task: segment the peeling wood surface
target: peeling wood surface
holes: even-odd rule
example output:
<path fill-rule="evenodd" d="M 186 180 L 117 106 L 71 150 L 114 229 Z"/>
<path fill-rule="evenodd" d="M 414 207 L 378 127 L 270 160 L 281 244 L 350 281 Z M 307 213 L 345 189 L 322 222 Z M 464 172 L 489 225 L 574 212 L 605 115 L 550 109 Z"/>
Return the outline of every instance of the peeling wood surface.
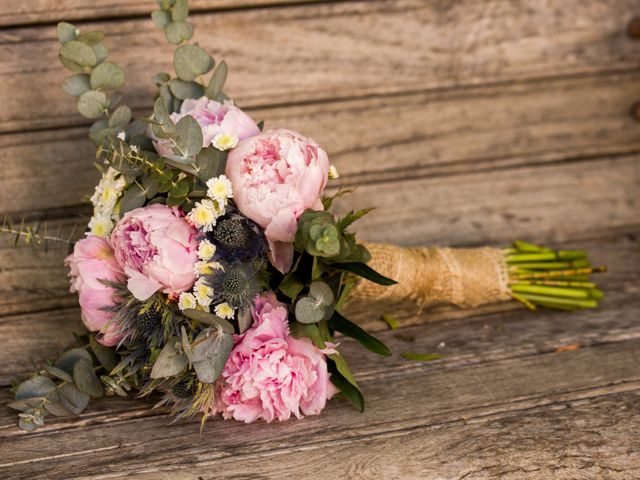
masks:
<path fill-rule="evenodd" d="M 53 419 L 43 430 L 29 436 L 15 428 L 16 414 L 4 406 L 11 397 L 9 382 L 30 372 L 32 360 L 46 359 L 71 341 L 71 332 L 82 330 L 76 298 L 68 292 L 63 249 L 46 255 L 0 242 L 0 478 L 242 479 L 246 478 L 481 479 L 627 479 L 640 477 L 640 194 L 640 125 L 629 116 L 630 106 L 640 98 L 640 44 L 624 34 L 629 19 L 640 14 L 636 0 L 433 0 L 326 1 L 312 0 L 191 0 L 197 41 L 231 65 L 229 93 L 257 119 L 266 119 L 268 128 L 288 126 L 319 140 L 342 175 L 340 184 L 357 190 L 337 204 L 341 211 L 375 205 L 379 208 L 357 225 L 362 238 L 403 244 L 500 245 L 517 238 L 588 249 L 596 263 L 609 265 L 609 273 L 597 278 L 607 296 L 598 310 L 578 313 L 528 312 L 513 302 L 470 311 L 439 307 L 420 312 L 412 305 L 352 303 L 348 315 L 376 333 L 395 351 L 392 357 L 380 359 L 341 338 L 342 347 L 366 395 L 367 411 L 358 415 L 341 399 L 332 400 L 323 415 L 285 423 L 244 425 L 213 419 L 200 436 L 196 421 L 169 426 L 166 414 L 141 400 L 103 399 L 76 418 Z M 55 21 L 76 20 L 83 29 L 106 28 L 111 53 L 129 74 L 126 100 L 140 113 L 146 113 L 153 95 L 150 74 L 170 67 L 170 48 L 145 16 L 154 6 L 153 0 L 112 0 L 108 2 L 25 0 L 9 7 L 0 6 L 0 162 L 0 213 L 50 220 L 50 229 L 86 223 L 88 211 L 82 200 L 97 179 L 85 124 L 59 86 L 65 72 L 56 63 Z M 442 360 L 426 363 L 406 361 L 399 352 L 442 353 Z M 402 327 L 391 332 L 378 316 L 383 312 L 396 316 Z"/>

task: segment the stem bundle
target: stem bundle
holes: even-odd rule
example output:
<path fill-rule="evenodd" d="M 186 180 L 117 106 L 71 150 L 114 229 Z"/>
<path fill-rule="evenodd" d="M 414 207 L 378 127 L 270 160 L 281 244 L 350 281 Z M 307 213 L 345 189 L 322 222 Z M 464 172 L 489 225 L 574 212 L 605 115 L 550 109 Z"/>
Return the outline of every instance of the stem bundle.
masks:
<path fill-rule="evenodd" d="M 590 274 L 607 271 L 605 267 L 592 267 L 586 252 L 582 250 L 561 250 L 555 251 L 549 248 L 535 245 L 517 240 L 511 247 L 504 250 L 509 280 L 508 284 L 512 297 L 533 310 L 538 306 L 567 310 L 574 310 L 584 308 L 596 308 L 603 294 L 589 278 Z"/>

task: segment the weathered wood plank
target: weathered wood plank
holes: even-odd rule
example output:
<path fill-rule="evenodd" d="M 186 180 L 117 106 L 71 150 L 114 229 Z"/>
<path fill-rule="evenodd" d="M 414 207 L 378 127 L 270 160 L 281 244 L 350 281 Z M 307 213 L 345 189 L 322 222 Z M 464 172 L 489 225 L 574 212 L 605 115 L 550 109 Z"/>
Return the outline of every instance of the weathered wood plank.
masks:
<path fill-rule="evenodd" d="M 421 178 L 410 171 L 404 174 L 413 177 L 402 182 L 372 183 L 358 187 L 357 193 L 340 198 L 336 203 L 337 211 L 344 211 L 376 206 L 375 212 L 365 217 L 357 225 L 361 238 L 398 244 L 492 244 L 511 241 L 524 236 L 531 241 L 566 241 L 603 232 L 610 233 L 637 223 L 640 198 L 640 156 L 623 156 L 614 158 L 499 170 L 487 169 L 487 171 L 443 177 L 432 175 Z"/>
<path fill-rule="evenodd" d="M 181 469 L 135 474 L 127 477 L 137 480 L 171 480 L 177 475 L 186 480 L 257 478 L 299 479 L 321 475 L 334 479 L 371 478 L 392 478 L 415 479 L 421 478 L 472 479 L 500 478 L 506 480 L 545 479 L 565 480 L 588 479 L 627 479 L 640 477 L 640 437 L 636 434 L 640 424 L 640 391 L 634 391 L 593 399 L 571 400 L 546 406 L 471 419 L 463 418 L 441 424 L 362 437 L 357 439 L 347 438 L 293 449 L 285 448 L 264 454 L 199 463 Z M 106 475 L 91 478 L 111 478 Z"/>
<path fill-rule="evenodd" d="M 102 18 L 112 18 L 145 15 L 150 14 L 157 6 L 153 0 L 111 0 L 107 2 L 97 2 L 89 3 L 84 0 L 26 0 L 4 7 L 0 12 L 0 27 L 19 25 L 43 23 L 48 22 L 94 20 Z M 301 4 L 318 2 L 315 0 L 279 0 L 275 2 L 271 0 L 189 0 L 190 12 L 213 11 L 223 9 L 235 9 L 251 7 L 262 7 L 276 4 Z"/>
<path fill-rule="evenodd" d="M 633 71 L 640 62 L 640 50 L 624 33 L 628 21 L 636 12 L 635 0 L 569 0 L 559 3 L 491 0 L 450 2 L 445 0 L 426 2 L 419 0 L 376 1 L 310 5 L 303 8 L 276 8 L 206 14 L 194 17 L 199 42 L 219 57 L 225 57 L 231 68 L 228 93 L 244 107 L 378 94 L 387 94 L 463 85 L 620 70 Z M 65 73 L 56 60 L 58 45 L 52 28 L 16 28 L 0 33 L 0 101 L 5 113 L 0 120 L 1 131 L 78 124 L 84 121 L 76 114 L 72 100 L 58 93 Z M 136 108 L 149 109 L 152 88 L 149 78 L 154 72 L 171 68 L 171 56 L 160 31 L 155 31 L 149 19 L 104 24 L 98 23 L 85 26 L 108 29 L 112 58 L 125 69 L 129 76 L 126 100 Z"/>
<path fill-rule="evenodd" d="M 28 475 L 33 478 L 67 477 L 77 475 L 128 475 L 137 471 L 155 472 L 167 468 L 190 468 L 204 464 L 213 469 L 220 459 L 237 457 L 239 462 L 277 452 L 292 452 L 304 448 L 314 449 L 340 442 L 355 441 L 362 437 L 435 426 L 452 421 L 551 404 L 556 402 L 596 396 L 613 391 L 640 388 L 640 339 L 569 352 L 518 358 L 459 368 L 438 368 L 431 365 L 419 364 L 407 371 L 390 368 L 370 379 L 363 379 L 362 385 L 370 399 L 369 410 L 358 416 L 342 402 L 332 402 L 321 417 L 309 417 L 304 421 L 267 425 L 259 423 L 247 426 L 236 422 L 212 421 L 205 435 L 198 435 L 195 421 L 166 426 L 166 419 L 160 416 L 85 426 L 81 436 L 70 430 L 22 435 L 3 434 L 0 448 L 5 452 L 0 468 L 7 475 Z M 511 372 L 518 372 L 520 376 L 514 377 Z"/>
<path fill-rule="evenodd" d="M 406 173 L 446 175 L 478 169 L 551 162 L 564 159 L 626 153 L 640 150 L 638 124 L 628 114 L 629 105 L 636 99 L 640 75 L 635 72 L 627 75 L 611 75 L 515 85 L 507 87 L 478 87 L 448 92 L 414 94 L 255 110 L 250 113 L 257 119 L 266 119 L 268 128 L 290 128 L 306 133 L 327 149 L 345 184 L 375 181 L 382 173 L 388 178 Z M 93 166 L 94 149 L 86 137 L 87 128 L 1 135 L 0 140 L 0 156 L 3 166 L 0 194 L 1 213 L 28 212 L 79 205 L 81 197 L 93 190 L 98 172 Z"/>

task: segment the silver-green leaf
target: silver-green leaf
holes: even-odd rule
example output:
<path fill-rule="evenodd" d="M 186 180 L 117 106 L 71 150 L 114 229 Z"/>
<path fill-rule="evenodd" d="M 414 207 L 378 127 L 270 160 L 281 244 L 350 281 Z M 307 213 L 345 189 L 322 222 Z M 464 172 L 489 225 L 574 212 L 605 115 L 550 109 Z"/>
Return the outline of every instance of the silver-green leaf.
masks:
<path fill-rule="evenodd" d="M 75 26 L 67 22 L 59 22 L 57 25 L 57 33 L 59 41 L 63 44 L 77 39 L 78 31 Z"/>
<path fill-rule="evenodd" d="M 192 359 L 193 367 L 199 380 L 203 383 L 211 384 L 218 378 L 221 373 L 233 347 L 233 336 L 229 333 L 225 332 L 220 329 L 216 329 L 211 328 L 203 331 L 197 336 L 192 345 Z"/>
<path fill-rule="evenodd" d="M 202 48 L 196 45 L 184 45 L 177 48 L 174 54 L 174 68 L 176 73 L 181 80 L 188 81 L 192 81 L 204 74 L 208 73 L 214 66 L 214 61 Z"/>
<path fill-rule="evenodd" d="M 176 129 L 177 139 L 176 137 L 177 148 L 173 150 L 178 154 L 184 157 L 194 157 L 203 149 L 203 134 L 200 125 L 192 116 L 188 115 L 178 121 L 176 125 Z"/>
<path fill-rule="evenodd" d="M 193 26 L 189 23 L 185 21 L 174 21 L 166 27 L 165 32 L 166 37 L 169 42 L 175 45 L 178 45 L 184 41 L 187 41 L 192 38 L 193 34 Z"/>
<path fill-rule="evenodd" d="M 97 63 L 98 59 L 95 52 L 92 47 L 82 42 L 75 40 L 64 43 L 59 52 L 60 59 L 64 59 L 79 65 L 86 67 L 94 67 Z"/>
<path fill-rule="evenodd" d="M 37 397 L 47 397 L 51 392 L 55 391 L 56 385 L 51 379 L 45 376 L 36 376 L 20 384 L 17 389 L 15 395 L 15 400 L 22 400 Z"/>
<path fill-rule="evenodd" d="M 150 374 L 150 377 L 155 379 L 171 377 L 177 375 L 186 369 L 188 365 L 188 360 L 186 356 L 181 350 L 181 340 L 176 337 L 171 337 L 160 353 L 154 365 Z"/>
<path fill-rule="evenodd" d="M 113 128 L 118 127 L 124 127 L 128 125 L 131 119 L 132 113 L 129 107 L 125 105 L 120 105 L 117 109 L 113 111 L 109 117 L 108 126 Z"/>
<path fill-rule="evenodd" d="M 90 90 L 90 78 L 88 74 L 80 73 L 82 74 L 76 74 L 68 77 L 64 80 L 62 88 L 68 94 L 77 97 Z"/>
<path fill-rule="evenodd" d="M 228 68 L 226 62 L 223 60 L 216 68 L 213 73 L 208 85 L 205 93 L 208 98 L 220 101 L 220 96 L 228 75 Z"/>
<path fill-rule="evenodd" d="M 122 69 L 116 65 L 110 62 L 104 62 L 96 67 L 91 74 L 90 81 L 92 89 L 101 89 L 112 90 L 120 88 L 125 83 L 125 75 Z"/>
<path fill-rule="evenodd" d="M 107 96 L 103 92 L 91 90 L 82 94 L 78 99 L 77 106 L 77 110 L 84 116 L 91 119 L 95 119 L 104 114 L 109 104 Z"/>
<path fill-rule="evenodd" d="M 76 387 L 81 391 L 93 397 L 101 397 L 103 394 L 102 384 L 93 369 L 93 364 L 85 359 L 82 359 L 75 363 L 73 370 L 73 381 Z"/>

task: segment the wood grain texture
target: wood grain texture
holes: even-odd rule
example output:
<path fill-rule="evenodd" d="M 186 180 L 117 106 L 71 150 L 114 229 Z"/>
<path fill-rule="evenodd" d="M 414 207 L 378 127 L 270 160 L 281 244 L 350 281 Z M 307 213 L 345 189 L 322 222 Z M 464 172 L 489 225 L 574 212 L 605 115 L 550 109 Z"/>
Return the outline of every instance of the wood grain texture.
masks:
<path fill-rule="evenodd" d="M 51 22 L 93 20 L 106 17 L 111 18 L 149 15 L 157 6 L 153 0 L 114 0 L 94 2 L 88 2 L 84 0 L 26 0 L 19 2 L 15 2 L 11 6 L 5 5 L 0 6 L 0 27 Z M 189 4 L 192 14 L 204 11 L 213 11 L 223 9 L 239 9 L 251 7 L 262 7 L 276 4 L 281 5 L 292 5 L 318 2 L 315 0 L 190 0 Z"/>
<path fill-rule="evenodd" d="M 443 93 L 411 94 L 252 110 L 253 118 L 267 120 L 267 128 L 290 128 L 307 134 L 325 147 L 341 175 L 343 185 L 353 185 L 405 177 L 408 171 L 413 175 L 447 175 L 484 169 L 548 163 L 564 159 L 628 153 L 640 150 L 638 125 L 627 112 L 636 97 L 640 74 L 600 76 L 513 85 L 508 87 L 477 87 Z M 75 128 L 0 135 L 0 159 L 3 165 L 3 176 L 0 180 L 0 202 L 2 213 L 28 213 L 76 206 L 95 186 L 99 174 L 93 165 L 94 148 L 86 137 L 87 128 Z"/>
<path fill-rule="evenodd" d="M 216 462 L 231 457 L 238 469 L 244 468 L 242 462 L 274 453 L 321 449 L 336 443 L 358 443 L 368 437 L 384 436 L 388 432 L 411 431 L 425 427 L 430 429 L 444 423 L 546 405 L 640 387 L 640 339 L 568 352 L 514 358 L 456 368 L 440 368 L 427 364 L 412 364 L 410 368 L 388 368 L 369 378 L 361 378 L 361 384 L 369 399 L 369 408 L 363 415 L 357 415 L 342 401 L 332 402 L 321 417 L 309 417 L 304 421 L 267 425 L 259 423 L 247 426 L 234 422 L 212 421 L 204 435 L 197 433 L 197 422 L 182 422 L 168 427 L 164 416 L 124 419 L 115 418 L 104 423 L 83 425 L 80 436 L 75 429 L 50 430 L 30 435 L 18 434 L 14 429 L 3 433 L 0 449 L 11 454 L 10 460 L 0 463 L 0 472 L 9 475 L 43 478 L 76 476 L 80 467 L 83 476 L 127 476 L 134 472 L 154 472 L 165 469 L 187 468 L 191 471 L 200 466 L 217 470 Z M 518 371 L 519 377 L 510 374 Z"/>
<path fill-rule="evenodd" d="M 464 85 L 621 70 L 632 71 L 640 62 L 640 51 L 624 32 L 628 21 L 636 12 L 635 0 L 504 1 L 500 0 L 464 1 L 381 0 L 376 2 L 362 2 L 310 5 L 303 8 L 275 8 L 199 15 L 194 18 L 197 40 L 218 58 L 225 58 L 232 69 L 227 91 L 241 106 L 256 106 L 446 88 Z M 76 114 L 72 100 L 58 92 L 65 73 L 55 60 L 59 48 L 52 28 L 15 28 L 0 33 L 0 100 L 5 113 L 0 119 L 0 131 L 78 124 L 84 121 Z M 125 98 L 136 109 L 148 109 L 153 92 L 149 78 L 155 72 L 171 68 L 171 57 L 161 32 L 154 29 L 149 19 L 89 24 L 84 28 L 106 28 L 109 33 L 108 43 L 114 61 L 124 68 L 129 78 Z M 38 105 L 38 115 L 33 114 L 32 105 Z"/>

